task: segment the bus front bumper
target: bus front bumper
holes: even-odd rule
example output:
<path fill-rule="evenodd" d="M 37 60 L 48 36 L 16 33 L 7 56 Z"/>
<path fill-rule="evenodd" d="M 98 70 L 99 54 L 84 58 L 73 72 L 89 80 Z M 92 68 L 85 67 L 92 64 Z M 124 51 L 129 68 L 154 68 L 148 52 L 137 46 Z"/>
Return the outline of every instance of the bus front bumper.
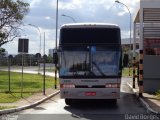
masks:
<path fill-rule="evenodd" d="M 70 88 L 68 89 L 61 89 L 60 92 L 61 98 L 77 99 L 119 99 L 120 97 L 120 88 L 84 88 L 86 89 L 82 88 Z"/>

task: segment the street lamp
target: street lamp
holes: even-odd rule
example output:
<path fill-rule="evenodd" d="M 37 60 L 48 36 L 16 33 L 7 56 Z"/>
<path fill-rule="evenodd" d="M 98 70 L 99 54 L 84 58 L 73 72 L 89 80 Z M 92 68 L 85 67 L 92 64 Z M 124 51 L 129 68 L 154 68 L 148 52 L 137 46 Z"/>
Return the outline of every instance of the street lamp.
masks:
<path fill-rule="evenodd" d="M 127 7 L 128 6 L 123 3 L 117 0 L 114 2 L 124 5 L 127 9 L 130 15 L 130 51 L 131 49 L 131 13 L 128 7 Z"/>
<path fill-rule="evenodd" d="M 35 25 L 31 24 L 28 24 L 28 25 L 36 28 L 39 32 L 40 37 L 40 41 L 39 52 L 41 55 L 41 32 L 39 27 Z"/>
<path fill-rule="evenodd" d="M 131 13 L 128 7 L 127 7 L 128 6 L 123 3 L 117 0 L 114 2 L 124 5 L 127 9 L 130 15 L 130 51 L 131 49 Z"/>
<path fill-rule="evenodd" d="M 73 17 L 63 14 L 62 15 L 63 17 L 67 17 L 71 19 L 72 19 L 73 22 L 76 23 L 76 21 Z"/>
<path fill-rule="evenodd" d="M 38 63 L 39 67 L 38 72 L 39 74 L 40 68 L 40 60 L 41 48 L 41 32 L 38 26 L 31 24 L 27 24 L 30 26 L 34 27 L 39 31 L 40 39 L 39 54 L 38 55 Z"/>
<path fill-rule="evenodd" d="M 131 56 L 131 53 L 132 47 L 131 42 L 131 25 L 132 25 L 131 21 L 132 17 L 131 19 L 131 13 L 128 7 L 128 6 L 121 2 L 117 0 L 114 2 L 124 5 L 126 7 L 129 13 L 130 17 L 130 48 L 129 52 Z M 135 81 L 133 81 L 133 88 L 135 88 Z M 130 65 L 129 67 L 129 77 L 130 75 Z M 132 61 L 132 56 L 130 57 L 131 59 Z"/>

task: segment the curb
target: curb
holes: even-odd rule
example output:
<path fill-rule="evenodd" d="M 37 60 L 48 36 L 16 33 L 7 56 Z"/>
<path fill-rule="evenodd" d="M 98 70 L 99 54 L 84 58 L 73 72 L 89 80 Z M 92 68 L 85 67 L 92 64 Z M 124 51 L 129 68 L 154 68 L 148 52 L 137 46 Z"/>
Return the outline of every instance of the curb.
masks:
<path fill-rule="evenodd" d="M 1 110 L 0 111 L 0 115 L 5 114 L 7 114 L 21 111 L 27 109 L 34 107 L 40 104 L 49 99 L 58 94 L 59 94 L 60 90 L 59 90 L 55 92 L 54 93 L 49 95 L 50 96 L 45 97 L 42 99 L 29 105 L 23 106 L 16 108 L 9 109 Z"/>
<path fill-rule="evenodd" d="M 142 104 L 147 110 L 148 111 L 151 113 L 158 114 L 160 114 L 158 112 L 152 109 L 146 101 L 142 98 L 138 97 L 137 92 L 136 90 L 132 88 L 131 84 L 127 82 L 127 84 L 131 89 L 132 91 L 140 101 Z"/>

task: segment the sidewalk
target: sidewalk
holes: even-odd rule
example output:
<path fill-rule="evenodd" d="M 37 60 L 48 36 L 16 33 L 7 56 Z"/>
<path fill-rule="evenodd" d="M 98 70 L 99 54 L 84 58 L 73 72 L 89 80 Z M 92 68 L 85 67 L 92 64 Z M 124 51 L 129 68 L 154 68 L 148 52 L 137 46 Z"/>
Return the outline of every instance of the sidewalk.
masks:
<path fill-rule="evenodd" d="M 45 93 L 47 94 L 43 95 L 43 92 L 37 93 L 34 94 L 27 98 L 23 98 L 15 102 L 11 103 L 0 103 L 0 106 L 9 106 L 13 107 L 11 106 L 19 107 L 32 104 L 46 97 L 47 97 L 52 94 L 58 91 L 59 90 L 52 89 L 50 88 L 46 90 Z"/>
<path fill-rule="evenodd" d="M 21 111 L 27 109 L 32 108 L 38 105 L 51 98 L 58 94 L 59 94 L 59 90 L 47 89 L 46 91 L 46 95 L 44 95 L 41 93 L 37 93 L 27 98 L 25 98 L 13 103 L 0 103 L 0 106 L 12 106 L 10 107 L 12 108 L 1 110 L 0 111 L 0 115 L 7 114 L 8 114 Z M 11 107 L 15 106 L 14 108 Z"/>
<path fill-rule="evenodd" d="M 149 111 L 153 113 L 160 114 L 160 99 L 158 99 L 155 95 L 147 93 L 143 93 L 143 97 L 141 98 L 139 98 L 142 103 Z M 137 97 L 138 97 L 139 90 L 137 82 L 135 87 L 133 90 L 132 85 L 133 84 L 132 81 L 128 81 L 128 84 L 129 86 Z M 133 78 L 129 78 L 127 79 L 131 79 Z"/>

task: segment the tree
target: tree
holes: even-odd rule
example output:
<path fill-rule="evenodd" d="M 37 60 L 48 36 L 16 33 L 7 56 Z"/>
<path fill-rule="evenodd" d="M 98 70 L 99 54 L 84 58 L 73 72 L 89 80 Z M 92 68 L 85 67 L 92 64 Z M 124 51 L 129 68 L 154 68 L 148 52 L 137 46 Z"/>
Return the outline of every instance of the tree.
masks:
<path fill-rule="evenodd" d="M 4 56 L 5 54 L 5 49 L 4 48 L 0 48 L 0 56 Z"/>
<path fill-rule="evenodd" d="M 21 28 L 19 28 L 22 23 L 22 21 L 25 15 L 28 13 L 29 9 L 29 4 L 24 2 L 22 1 L 24 0 L 0 0 L 0 47 L 4 44 L 11 41 L 15 38 L 19 36 L 19 29 Z"/>
<path fill-rule="evenodd" d="M 4 48 L 0 48 L 0 53 L 6 52 L 5 51 L 5 49 Z"/>
<path fill-rule="evenodd" d="M 53 61 L 53 59 L 51 55 L 50 54 L 47 58 L 47 63 L 52 63 Z"/>

